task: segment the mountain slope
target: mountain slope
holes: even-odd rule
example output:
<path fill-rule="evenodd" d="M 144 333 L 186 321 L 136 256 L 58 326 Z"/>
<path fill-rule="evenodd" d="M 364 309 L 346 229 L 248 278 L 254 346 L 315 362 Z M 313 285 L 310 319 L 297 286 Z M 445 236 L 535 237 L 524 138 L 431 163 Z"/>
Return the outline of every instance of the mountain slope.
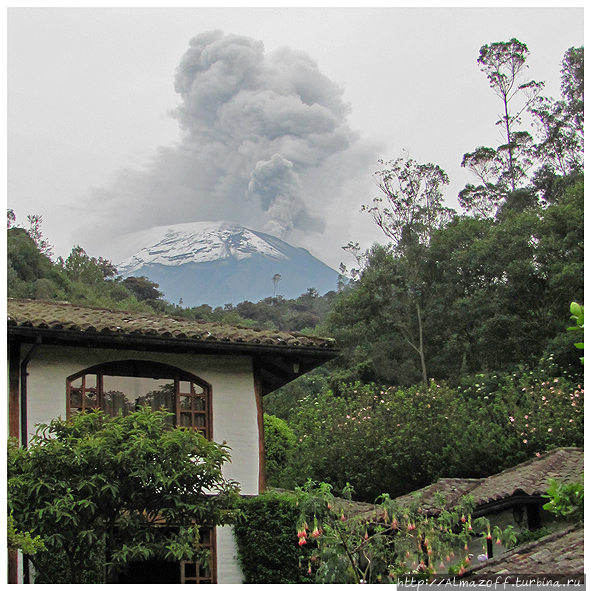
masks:
<path fill-rule="evenodd" d="M 314 257 L 305 249 L 293 247 L 279 239 L 263 233 L 250 230 L 234 223 L 222 222 L 199 222 L 154 228 L 141 237 L 146 246 L 117 266 L 122 277 L 145 275 L 158 284 L 168 300 L 176 303 L 182 298 L 184 307 L 205 304 L 216 306 L 248 300 L 255 302 L 273 295 L 275 289 L 271 278 L 276 274 L 282 275 L 277 287 L 277 293 L 287 298 L 296 298 L 312 286 L 321 294 L 337 288 L 338 273 Z"/>

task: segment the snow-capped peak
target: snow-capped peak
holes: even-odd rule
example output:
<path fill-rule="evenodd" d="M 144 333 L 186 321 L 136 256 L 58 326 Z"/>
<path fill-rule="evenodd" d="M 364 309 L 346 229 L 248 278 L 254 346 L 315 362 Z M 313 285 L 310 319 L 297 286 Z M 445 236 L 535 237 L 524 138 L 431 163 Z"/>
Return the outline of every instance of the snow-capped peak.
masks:
<path fill-rule="evenodd" d="M 158 264 L 166 266 L 177 266 L 188 263 L 200 263 L 232 258 L 239 260 L 252 257 L 255 253 L 276 260 L 285 260 L 289 258 L 269 242 L 263 238 L 264 234 L 256 233 L 235 223 L 227 222 L 194 222 L 169 226 L 160 226 L 142 233 L 142 243 L 147 245 L 117 266 L 121 275 L 129 275 L 147 264 Z"/>

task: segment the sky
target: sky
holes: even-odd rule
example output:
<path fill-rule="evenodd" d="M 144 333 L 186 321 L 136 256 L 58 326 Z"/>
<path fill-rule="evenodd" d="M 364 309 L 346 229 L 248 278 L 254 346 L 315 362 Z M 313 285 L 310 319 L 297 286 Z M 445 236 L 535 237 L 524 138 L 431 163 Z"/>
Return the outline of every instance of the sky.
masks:
<path fill-rule="evenodd" d="M 517 38 L 529 47 L 529 77 L 546 82 L 545 95 L 560 99 L 560 63 L 567 48 L 583 43 L 583 8 L 9 8 L 7 20 L 8 204 L 24 227 L 28 214 L 42 214 L 44 235 L 63 258 L 77 243 L 91 255 L 119 262 L 139 250 L 141 231 L 156 226 L 189 222 L 229 220 L 272 234 L 304 248 L 334 268 L 355 262 L 341 247 L 352 241 L 366 248 L 385 239 L 361 207 L 379 196 L 374 177 L 380 159 L 387 161 L 406 155 L 421 163 L 434 162 L 446 171 L 451 181 L 444 191 L 446 204 L 457 209 L 457 193 L 474 178 L 460 166 L 463 154 L 481 146 L 496 146 L 502 141 L 496 122 L 502 106 L 476 62 L 481 45 Z"/>

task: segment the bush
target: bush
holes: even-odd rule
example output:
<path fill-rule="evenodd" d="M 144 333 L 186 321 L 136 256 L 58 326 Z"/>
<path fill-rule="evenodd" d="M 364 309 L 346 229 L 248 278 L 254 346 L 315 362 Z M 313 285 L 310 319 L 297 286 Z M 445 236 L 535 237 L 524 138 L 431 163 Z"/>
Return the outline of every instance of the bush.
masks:
<path fill-rule="evenodd" d="M 285 421 L 277 417 L 265 413 L 264 420 L 266 471 L 267 483 L 272 486 L 278 486 L 281 481 L 281 476 L 290 459 L 295 447 L 296 441 L 295 436 Z"/>
<path fill-rule="evenodd" d="M 583 387 L 564 378 L 544 378 L 538 373 L 516 373 L 512 375 L 483 377 L 477 375 L 471 385 L 457 388 L 432 381 L 430 385 L 404 389 L 382 388 L 370 384 L 340 385 L 340 396 L 327 389 L 316 395 L 299 398 L 297 410 L 288 421 L 296 437 L 296 451 L 279 484 L 284 488 L 302 486 L 308 478 L 329 483 L 338 491 L 349 482 L 356 490 L 356 499 L 371 502 L 384 491 L 395 497 L 426 486 L 441 477 L 480 478 L 489 476 L 557 447 L 583 445 Z"/>
<path fill-rule="evenodd" d="M 244 584 L 283 584 L 314 583 L 314 576 L 308 572 L 310 558 L 313 552 L 308 548 L 299 547 L 296 532 L 297 521 L 300 513 L 293 494 L 270 492 L 254 497 L 246 497 L 241 500 L 240 505 L 244 518 L 233 527 L 238 549 L 238 558 L 244 577 Z"/>

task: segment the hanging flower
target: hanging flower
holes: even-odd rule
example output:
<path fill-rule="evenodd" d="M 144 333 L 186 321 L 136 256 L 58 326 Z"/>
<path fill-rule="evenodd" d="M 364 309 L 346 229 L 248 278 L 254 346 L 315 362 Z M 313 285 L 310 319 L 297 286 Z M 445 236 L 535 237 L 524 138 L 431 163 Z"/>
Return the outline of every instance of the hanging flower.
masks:
<path fill-rule="evenodd" d="M 299 546 L 305 545 L 307 542 L 305 537 L 301 537 L 303 538 L 300 538 L 299 542 Z"/>
<path fill-rule="evenodd" d="M 500 538 L 497 538 L 496 544 L 499 545 L 501 545 L 501 542 Z"/>

